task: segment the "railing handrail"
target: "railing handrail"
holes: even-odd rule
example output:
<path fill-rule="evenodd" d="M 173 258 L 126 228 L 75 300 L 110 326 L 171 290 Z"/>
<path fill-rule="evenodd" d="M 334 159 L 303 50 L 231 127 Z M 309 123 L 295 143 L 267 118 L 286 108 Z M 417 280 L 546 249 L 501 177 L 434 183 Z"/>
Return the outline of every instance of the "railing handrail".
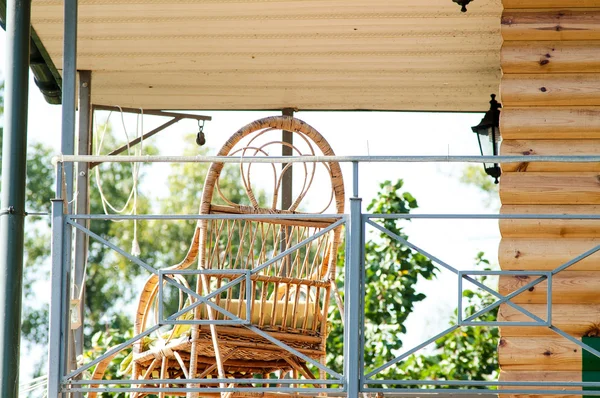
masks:
<path fill-rule="evenodd" d="M 446 155 L 366 156 L 278 156 L 256 157 L 218 156 L 205 156 L 201 155 L 195 156 L 153 156 L 149 155 L 131 156 L 85 155 L 60 155 L 52 157 L 52 164 L 74 162 L 91 163 L 95 162 L 130 163 L 142 162 L 147 163 L 211 163 L 215 162 L 228 163 L 300 163 L 305 162 L 309 163 L 330 162 L 350 163 L 354 162 L 375 163 L 476 163 L 511 163 L 534 162 L 583 163 L 593 163 L 600 162 L 600 155 L 559 155 L 543 156 L 539 155 L 523 156 L 494 156 Z"/>

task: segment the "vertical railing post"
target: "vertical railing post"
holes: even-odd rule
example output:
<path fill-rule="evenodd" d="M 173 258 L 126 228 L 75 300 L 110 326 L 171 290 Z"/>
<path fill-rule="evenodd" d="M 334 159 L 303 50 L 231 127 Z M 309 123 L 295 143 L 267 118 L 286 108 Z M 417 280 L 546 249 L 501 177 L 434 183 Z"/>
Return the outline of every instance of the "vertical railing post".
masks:
<path fill-rule="evenodd" d="M 65 155 L 73 155 L 75 151 L 76 112 L 77 104 L 77 36 L 78 0 L 64 0 L 63 68 L 62 93 L 62 118 L 61 141 L 61 152 Z M 66 201 L 66 214 L 73 214 L 73 208 L 74 162 L 58 163 L 57 196 Z M 70 304 L 71 292 L 69 288 L 70 279 L 62 287 L 65 291 L 61 292 L 64 299 L 63 305 L 66 309 L 62 323 L 67 327 L 65 343 L 61 347 L 66 353 L 68 359 L 70 351 L 74 357 L 75 346 L 73 340 L 73 336 L 70 332 Z M 63 260 L 67 275 L 71 273 L 72 255 L 72 229 L 70 225 L 65 225 L 64 237 Z"/>
<path fill-rule="evenodd" d="M 76 229 L 74 246 L 73 289 L 73 298 L 80 299 L 77 317 L 78 316 L 81 326 L 73 331 L 73 351 L 70 356 L 70 369 L 76 369 L 78 357 L 83 354 L 84 345 L 83 340 L 84 335 L 83 330 L 85 290 L 85 272 L 87 260 L 89 240 L 88 235 Z M 92 142 L 91 131 L 92 124 L 91 89 L 91 71 L 80 71 L 79 76 L 79 110 L 78 155 L 90 155 Z M 76 214 L 89 214 L 90 207 L 89 194 L 89 163 L 82 162 L 77 164 L 76 191 Z M 77 220 L 77 223 L 89 229 L 89 220 Z M 73 398 L 82 398 L 82 393 L 73 393 Z"/>
<path fill-rule="evenodd" d="M 64 199 L 52 199 L 52 206 L 51 266 L 51 297 L 49 323 L 49 349 L 48 372 L 48 398 L 56 398 L 60 396 L 61 386 L 61 380 L 64 374 L 65 369 L 62 363 L 66 363 L 64 356 L 64 344 L 65 340 L 63 322 L 64 316 L 63 311 L 64 267 L 64 203 Z"/>
<path fill-rule="evenodd" d="M 358 398 L 360 389 L 362 354 L 359 349 L 361 340 L 360 323 L 362 307 L 361 282 L 362 247 L 363 243 L 362 230 L 362 217 L 361 206 L 362 200 L 358 195 L 358 163 L 353 161 L 353 196 L 350 200 L 350 213 L 346 247 L 345 280 L 345 305 L 344 356 L 344 374 L 348 398 Z"/>
<path fill-rule="evenodd" d="M 17 398 L 19 394 L 19 386 L 22 292 L 24 245 L 24 230 L 26 210 L 26 163 L 29 72 L 31 3 L 27 1 L 10 0 L 2 3 L 6 10 L 6 21 L 5 110 L 5 127 L 2 146 L 2 188 L 0 192 L 0 310 L 2 316 L 2 324 L 0 328 L 0 396 L 4 398 Z"/>

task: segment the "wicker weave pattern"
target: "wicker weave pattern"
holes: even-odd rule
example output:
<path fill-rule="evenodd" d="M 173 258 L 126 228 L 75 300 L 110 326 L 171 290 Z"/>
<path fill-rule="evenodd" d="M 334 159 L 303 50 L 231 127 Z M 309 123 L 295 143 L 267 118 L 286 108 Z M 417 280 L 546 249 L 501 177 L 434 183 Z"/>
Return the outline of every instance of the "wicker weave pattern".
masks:
<path fill-rule="evenodd" d="M 189 250 L 183 261 L 169 268 L 175 270 L 189 268 L 197 259 L 200 270 L 252 270 L 332 224 L 335 220 L 307 217 L 300 219 L 252 219 L 252 214 L 302 214 L 328 211 L 340 214 L 344 213 L 344 190 L 341 171 L 338 163 L 318 164 L 296 164 L 305 178 L 290 206 L 284 209 L 278 207 L 283 175 L 291 166 L 272 165 L 268 171 L 260 173 L 248 163 L 239 165 L 245 197 L 237 201 L 225 197 L 220 186 L 220 179 L 224 173 L 224 163 L 213 163 L 206 177 L 199 214 L 238 214 L 249 215 L 245 220 L 199 220 Z M 247 284 L 241 283 L 230 287 L 212 299 L 213 303 L 241 318 L 250 317 L 252 324 L 288 345 L 323 363 L 325 358 L 327 330 L 326 320 L 335 273 L 335 259 L 341 231 L 339 226 L 251 276 L 251 314 L 246 314 Z M 134 344 L 133 379 L 228 377 L 244 378 L 292 371 L 309 379 L 315 378 L 303 361 L 242 326 L 193 325 L 188 333 L 182 336 L 172 335 L 161 344 L 150 348 L 141 340 Z M 326 140 L 311 126 L 295 118 L 280 116 L 257 120 L 236 132 L 219 151 L 218 156 L 267 156 L 272 148 L 288 144 L 271 138 L 276 129 L 294 132 L 293 152 L 297 155 L 335 155 Z M 135 324 L 136 335 L 144 331 L 155 306 L 159 279 L 153 276 L 148 279 L 141 294 Z M 194 279 L 176 276 L 181 284 L 192 286 L 197 293 L 204 296 L 239 276 L 228 274 L 209 275 L 203 274 Z M 319 209 L 300 212 L 314 203 L 305 203 L 319 166 L 331 182 L 331 192 L 319 192 Z M 193 319 L 230 319 L 204 304 L 193 309 Z M 254 183 L 258 181 L 264 186 L 267 179 L 273 181 L 271 196 L 264 202 Z M 194 298 L 182 295 L 179 304 L 196 302 Z M 92 378 L 97 379 L 103 375 L 101 363 Z M 190 392 L 189 397 L 199 396 Z"/>

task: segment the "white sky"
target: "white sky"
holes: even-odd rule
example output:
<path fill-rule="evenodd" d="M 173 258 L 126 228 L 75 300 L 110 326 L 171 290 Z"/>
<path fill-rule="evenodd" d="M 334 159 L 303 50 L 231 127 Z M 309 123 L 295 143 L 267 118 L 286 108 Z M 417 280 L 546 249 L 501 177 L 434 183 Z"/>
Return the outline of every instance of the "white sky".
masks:
<path fill-rule="evenodd" d="M 406 113 L 381 112 L 300 112 L 295 115 L 312 125 L 328 140 L 337 155 L 479 155 L 476 140 L 470 128 L 481 120 L 482 114 Z M 488 213 L 497 211 L 485 207 L 485 197 L 474 188 L 463 185 L 457 180 L 463 165 L 457 164 L 360 164 L 360 193 L 364 200 L 364 207 L 376 195 L 379 183 L 385 180 L 405 179 L 405 189 L 416 197 L 420 206 L 418 213 Z M 473 269 L 473 259 L 478 251 L 482 250 L 492 262 L 496 264 L 499 235 L 496 221 L 428 221 L 414 220 L 405 228 L 411 241 L 459 269 Z M 407 326 L 409 333 L 404 339 L 405 347 L 415 345 L 444 329 L 448 319 L 456 306 L 456 277 L 446 272 L 435 281 L 424 283 L 420 287 L 429 296 L 426 301 L 417 305 L 417 312 L 411 317 Z M 50 145 L 59 153 L 61 120 L 61 107 L 47 104 L 31 79 L 28 129 L 30 142 L 43 142 Z M 213 121 L 206 123 L 205 131 L 211 154 L 234 132 L 247 123 L 261 117 L 276 114 L 272 112 L 199 112 L 213 117 Z M 197 145 L 193 142 L 183 142 L 183 136 L 198 129 L 195 121 L 183 121 L 152 138 L 152 142 L 166 155 L 178 155 L 187 147 Z M 152 183 L 143 187 L 150 195 L 165 196 L 159 181 L 167 175 L 169 167 L 163 166 L 152 171 Z M 347 196 L 350 197 L 352 176 L 350 165 L 343 165 Z M 124 140 L 118 114 L 113 114 L 111 119 L 116 135 Z M 145 116 L 145 132 L 161 122 L 161 118 Z M 135 116 L 127 116 L 126 121 L 130 134 L 135 131 Z M 5 53 L 4 31 L 0 31 L 0 55 Z M 98 116 L 101 123 L 107 117 L 105 113 Z M 198 190 L 202 188 L 199 181 Z"/>

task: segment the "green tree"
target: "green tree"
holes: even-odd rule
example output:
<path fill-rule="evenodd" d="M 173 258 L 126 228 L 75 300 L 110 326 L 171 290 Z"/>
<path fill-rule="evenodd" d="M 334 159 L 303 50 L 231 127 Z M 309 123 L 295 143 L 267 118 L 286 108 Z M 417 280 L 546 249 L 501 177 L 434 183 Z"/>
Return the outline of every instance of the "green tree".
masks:
<path fill-rule="evenodd" d="M 491 381 L 497 378 L 499 368 L 497 350 L 499 335 L 497 328 L 478 326 L 467 326 L 459 328 L 437 340 L 433 352 L 428 355 L 412 355 L 402 364 L 401 368 L 405 379 L 418 380 L 464 380 Z M 494 303 L 496 299 L 490 294 L 480 289 L 467 289 L 462 292 L 466 302 L 464 310 L 463 319 L 472 316 L 482 309 Z M 477 318 L 475 321 L 496 322 L 498 308 L 494 308 Z M 484 252 L 479 252 L 475 259 L 476 266 L 485 270 L 490 270 L 490 262 L 484 258 Z M 483 284 L 489 281 L 487 276 L 481 276 L 476 279 Z M 451 326 L 457 323 L 457 310 L 450 321 Z M 452 388 L 447 385 L 439 388 Z"/>
<path fill-rule="evenodd" d="M 365 339 L 368 343 L 365 348 L 365 363 L 374 369 L 395 358 L 403 346 L 401 336 L 407 331 L 404 325 L 408 317 L 414 310 L 414 305 L 427 297 L 417 290 L 419 280 L 429 280 L 435 277 L 438 269 L 429 259 L 383 233 L 368 237 L 365 248 Z M 414 354 L 395 366 L 391 366 L 376 376 L 381 379 L 416 380 L 490 380 L 494 378 L 498 369 L 496 348 L 498 339 L 498 329 L 468 326 L 459 329 L 433 342 L 433 351 L 428 354 Z M 381 184 L 379 194 L 366 208 L 373 213 L 386 214 L 407 214 L 418 207 L 417 202 L 410 193 L 402 191 L 403 181 L 399 180 L 394 183 L 387 181 Z M 343 362 L 343 328 L 335 307 L 330 313 L 331 331 L 328 346 L 328 363 L 336 370 L 341 371 Z M 469 316 L 495 301 L 492 295 L 476 289 L 463 291 L 466 302 L 464 316 Z M 407 240 L 402 226 L 405 220 L 383 219 L 382 226 Z M 489 263 L 480 252 L 475 259 L 476 266 L 488 269 Z M 497 309 L 482 315 L 478 320 L 492 321 L 496 320 Z M 339 288 L 343 288 L 343 277 L 340 272 L 337 283 Z M 343 253 L 338 258 L 338 266 L 344 266 Z M 456 311 L 450 324 L 456 324 Z M 483 284 L 487 277 L 479 277 Z"/>
<path fill-rule="evenodd" d="M 369 342 L 365 349 L 365 362 L 377 368 L 395 357 L 395 353 L 402 348 L 402 341 L 398 336 L 406 332 L 405 321 L 413 311 L 415 303 L 425 300 L 426 295 L 417 291 L 417 283 L 421 280 L 432 280 L 438 268 L 426 257 L 413 251 L 402 243 L 384 233 L 379 233 L 368 238 L 365 245 L 365 340 Z M 402 192 L 403 181 L 399 180 L 394 183 L 387 181 L 380 184 L 380 190 L 377 197 L 368 205 L 367 210 L 381 214 L 407 214 L 418 207 L 416 199 L 409 192 Z M 328 346 L 330 362 L 337 370 L 341 370 L 343 354 L 342 347 L 343 326 L 337 314 L 331 317 L 332 329 L 331 334 L 333 343 Z M 383 219 L 382 226 L 393 233 L 407 240 L 407 235 L 403 232 L 402 221 L 395 219 Z M 392 366 L 382 375 L 393 379 L 395 370 Z M 343 277 L 340 272 L 338 283 L 340 289 L 343 285 Z M 339 256 L 338 265 L 343 266 L 344 262 L 343 256 Z"/>

